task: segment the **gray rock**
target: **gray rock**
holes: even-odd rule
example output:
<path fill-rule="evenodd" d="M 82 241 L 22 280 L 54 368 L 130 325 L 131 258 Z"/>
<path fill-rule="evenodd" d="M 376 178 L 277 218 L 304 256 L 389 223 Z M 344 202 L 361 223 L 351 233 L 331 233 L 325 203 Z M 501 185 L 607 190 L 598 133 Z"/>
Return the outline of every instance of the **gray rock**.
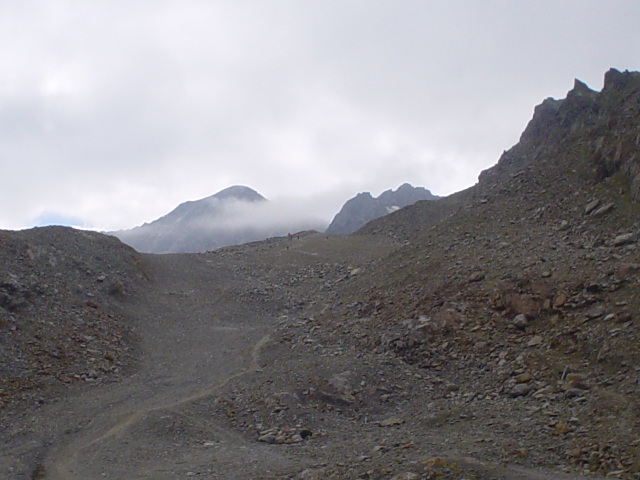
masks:
<path fill-rule="evenodd" d="M 459 391 L 460 389 L 459 385 L 452 383 L 447 383 L 444 388 L 445 393 L 449 393 Z"/>
<path fill-rule="evenodd" d="M 630 263 L 626 262 L 619 265 L 616 271 L 616 275 L 621 279 L 625 279 L 637 273 L 640 269 L 640 265 L 634 263 Z"/>
<path fill-rule="evenodd" d="M 406 473 L 402 473 L 394 475 L 391 479 L 392 480 L 416 480 L 420 478 L 421 477 L 417 474 L 412 472 L 404 472 Z"/>
<path fill-rule="evenodd" d="M 391 417 L 386 419 L 379 422 L 379 426 L 382 427 L 388 427 L 393 426 L 400 425 L 404 423 L 404 420 L 399 418 L 400 417 Z"/>
<path fill-rule="evenodd" d="M 637 239 L 637 233 L 635 232 L 631 232 L 633 233 L 628 233 L 620 235 L 614 238 L 613 243 L 614 246 L 623 246 L 628 244 L 635 243 Z"/>
<path fill-rule="evenodd" d="M 568 398 L 579 398 L 583 396 L 585 392 L 582 390 L 576 388 L 572 388 L 565 391 L 565 397 Z"/>
<path fill-rule="evenodd" d="M 601 203 L 602 202 L 598 199 L 597 199 L 590 202 L 586 205 L 584 215 L 588 215 L 594 211 Z"/>
<path fill-rule="evenodd" d="M 467 279 L 469 283 L 473 283 L 478 282 L 484 280 L 485 276 L 486 275 L 482 272 L 476 272 L 472 274 Z"/>
<path fill-rule="evenodd" d="M 585 379 L 582 375 L 575 373 L 571 373 L 566 376 L 565 381 L 565 385 L 567 389 L 573 389 L 588 390 L 589 386 Z"/>
<path fill-rule="evenodd" d="M 300 475 L 300 480 L 323 480 L 327 478 L 327 472 L 323 469 L 305 469 Z"/>
<path fill-rule="evenodd" d="M 528 347 L 532 347 L 540 345 L 543 341 L 543 337 L 539 335 L 535 335 L 535 336 L 531 338 L 527 344 Z"/>
<path fill-rule="evenodd" d="M 533 389 L 533 387 L 528 383 L 519 383 L 521 384 L 517 384 L 510 390 L 509 395 L 510 397 L 514 398 L 528 395 Z"/>
<path fill-rule="evenodd" d="M 522 314 L 517 314 L 512 321 L 512 324 L 516 327 L 521 330 L 523 330 L 527 327 L 528 323 L 528 321 L 526 315 Z"/>
<path fill-rule="evenodd" d="M 595 305 L 587 310 L 586 315 L 588 318 L 592 319 L 600 317 L 605 313 L 605 309 L 603 305 Z"/>
<path fill-rule="evenodd" d="M 276 435 L 272 433 L 262 435 L 258 438 L 258 442 L 262 442 L 271 444 L 275 444 L 276 442 Z"/>
<path fill-rule="evenodd" d="M 609 203 L 597 209 L 592 213 L 591 217 L 592 216 L 595 217 L 603 216 L 606 214 L 610 212 L 614 209 L 615 205 L 614 203 Z"/>

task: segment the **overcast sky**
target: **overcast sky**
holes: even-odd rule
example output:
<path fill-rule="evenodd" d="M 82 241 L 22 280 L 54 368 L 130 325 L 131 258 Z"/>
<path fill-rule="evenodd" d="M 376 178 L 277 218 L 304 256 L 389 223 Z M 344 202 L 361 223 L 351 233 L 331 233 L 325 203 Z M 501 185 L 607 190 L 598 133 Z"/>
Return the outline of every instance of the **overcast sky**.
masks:
<path fill-rule="evenodd" d="M 0 0 L 0 228 L 19 229 L 53 221 L 100 229 L 129 228 L 165 214 L 183 201 L 203 198 L 233 184 L 248 185 L 270 199 L 304 205 L 329 221 L 346 200 L 362 190 L 377 194 L 406 182 L 429 188 L 434 194 L 445 195 L 475 184 L 480 171 L 496 163 L 502 151 L 516 143 L 537 104 L 547 97 L 564 98 L 576 76 L 598 91 L 608 68 L 640 70 L 640 3 L 636 0 L 517 1 L 341 0 L 184 0 L 24 1 Z"/>

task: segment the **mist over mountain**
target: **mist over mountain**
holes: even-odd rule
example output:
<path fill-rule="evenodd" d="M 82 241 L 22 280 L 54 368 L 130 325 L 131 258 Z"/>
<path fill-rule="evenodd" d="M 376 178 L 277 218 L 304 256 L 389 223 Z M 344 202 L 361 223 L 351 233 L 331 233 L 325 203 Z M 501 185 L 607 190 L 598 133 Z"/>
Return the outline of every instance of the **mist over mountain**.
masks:
<path fill-rule="evenodd" d="M 328 227 L 327 233 L 351 234 L 370 221 L 422 200 L 435 200 L 439 198 L 423 187 L 414 187 L 406 182 L 395 190 L 387 190 L 375 198 L 368 192 L 362 192 L 346 202 Z"/>
<path fill-rule="evenodd" d="M 194 253 L 215 250 L 222 247 L 247 243 L 306 230 L 325 231 L 326 220 L 313 215 L 311 206 L 303 202 L 284 200 L 271 201 L 249 187 L 236 185 L 227 188 L 211 196 L 197 200 L 184 202 L 167 214 L 153 221 L 134 228 L 110 233 L 140 252 L 147 253 Z M 327 233 L 348 234 L 354 232 L 370 221 L 422 200 L 434 200 L 438 198 L 425 188 L 412 186 L 406 182 L 395 190 L 388 190 L 374 198 L 367 192 L 359 194 L 346 202 L 330 224 Z"/>
<path fill-rule="evenodd" d="M 302 230 L 322 230 L 325 225 L 321 219 L 314 218 L 299 206 L 285 201 L 271 202 L 254 190 L 245 186 L 232 186 L 203 199 L 183 203 L 163 217 L 133 229 L 110 232 L 124 242 L 143 253 L 189 253 L 209 251 L 226 246 L 247 243 Z"/>

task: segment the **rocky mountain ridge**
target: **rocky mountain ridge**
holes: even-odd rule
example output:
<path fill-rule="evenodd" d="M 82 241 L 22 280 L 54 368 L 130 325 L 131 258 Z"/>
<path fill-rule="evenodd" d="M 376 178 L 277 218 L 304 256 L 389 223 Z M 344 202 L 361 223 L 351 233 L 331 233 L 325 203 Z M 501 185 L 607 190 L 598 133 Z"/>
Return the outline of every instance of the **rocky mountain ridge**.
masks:
<path fill-rule="evenodd" d="M 320 231 L 325 228 L 310 215 L 297 217 L 279 207 L 283 211 L 277 211 L 267 199 L 251 188 L 244 186 L 232 186 L 203 199 L 182 203 L 169 213 L 153 221 L 132 229 L 109 232 L 142 253 L 195 253 L 215 250 L 222 247 L 263 240 L 270 237 L 279 236 L 312 229 Z M 421 200 L 437 199 L 427 189 L 404 184 L 396 190 L 387 190 L 375 199 L 367 191 L 346 202 L 329 226 L 326 233 L 352 233 L 369 221 Z"/>
<path fill-rule="evenodd" d="M 434 200 L 439 198 L 423 187 L 414 187 L 406 182 L 395 190 L 387 190 L 375 198 L 368 192 L 363 192 L 358 194 L 353 198 L 347 201 L 336 215 L 327 229 L 327 233 L 348 234 L 353 233 L 370 221 L 422 200 Z"/>

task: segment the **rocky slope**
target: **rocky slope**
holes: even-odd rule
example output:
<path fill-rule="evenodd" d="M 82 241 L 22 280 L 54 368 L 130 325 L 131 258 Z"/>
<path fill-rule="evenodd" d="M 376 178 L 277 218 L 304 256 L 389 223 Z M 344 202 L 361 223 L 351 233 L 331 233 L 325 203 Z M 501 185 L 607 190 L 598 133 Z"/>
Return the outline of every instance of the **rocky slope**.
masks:
<path fill-rule="evenodd" d="M 439 198 L 423 187 L 414 187 L 406 183 L 394 190 L 387 190 L 375 198 L 368 192 L 360 193 L 355 197 L 347 201 L 336 215 L 327 229 L 327 233 L 346 234 L 353 233 L 370 221 L 422 200 L 434 200 Z"/>
<path fill-rule="evenodd" d="M 80 232 L 61 227 L 48 227 L 19 232 L 0 231 L 0 405 L 27 400 L 40 401 L 49 390 L 58 391 L 77 383 L 98 383 L 115 378 L 130 367 L 136 339 L 127 322 L 127 299 L 134 295 L 145 276 L 139 267 L 139 256 L 114 238 L 91 232 Z"/>
<path fill-rule="evenodd" d="M 246 223 L 240 224 L 228 222 L 241 211 L 245 214 L 253 210 L 255 206 L 267 201 L 263 196 L 248 187 L 240 186 L 233 186 L 200 200 L 185 202 L 166 215 L 154 221 L 132 229 L 113 232 L 111 233 L 140 252 L 153 253 L 172 253 L 199 252 L 216 249 L 225 246 L 263 239 L 269 236 L 269 232 L 265 232 L 261 229 Z"/>
<path fill-rule="evenodd" d="M 503 155 L 497 166 L 483 173 L 477 186 L 445 199 L 408 208 L 367 225 L 359 234 L 391 235 L 406 245 L 353 281 L 330 316 L 342 325 L 351 318 L 355 337 L 380 352 L 389 351 L 410 364 L 420 366 L 434 388 L 455 405 L 471 407 L 474 412 L 519 410 L 524 414 L 508 428 L 520 431 L 516 456 L 556 456 L 574 467 L 629 478 L 640 476 L 640 429 L 638 401 L 640 373 L 639 272 L 638 174 L 640 166 L 640 73 L 610 71 L 606 74 L 603 91 L 594 93 L 578 80 L 565 100 L 546 99 L 536 110 L 519 143 Z"/>
<path fill-rule="evenodd" d="M 503 154 L 497 166 L 483 173 L 477 186 L 435 202 L 422 202 L 372 222 L 357 233 L 362 242 L 371 235 L 388 238 L 403 246 L 350 272 L 322 273 L 324 292 L 307 300 L 315 306 L 285 322 L 279 344 L 271 353 L 271 360 L 289 357 L 294 374 L 248 390 L 235 388 L 234 412 L 231 420 L 264 442 L 295 442 L 296 424 L 309 431 L 334 436 L 356 451 L 349 462 L 322 464 L 306 472 L 308 478 L 560 478 L 560 471 L 617 478 L 640 478 L 640 322 L 640 264 L 637 189 L 640 160 L 640 73 L 611 70 L 606 75 L 602 92 L 594 92 L 578 81 L 565 100 L 547 99 L 539 106 L 517 145 Z M 358 448 L 352 434 L 334 425 L 340 423 L 358 431 L 359 442 L 370 447 Z M 525 473 L 495 466 L 511 464 L 529 467 Z M 536 472 L 539 467 L 555 468 L 555 474 Z"/>

